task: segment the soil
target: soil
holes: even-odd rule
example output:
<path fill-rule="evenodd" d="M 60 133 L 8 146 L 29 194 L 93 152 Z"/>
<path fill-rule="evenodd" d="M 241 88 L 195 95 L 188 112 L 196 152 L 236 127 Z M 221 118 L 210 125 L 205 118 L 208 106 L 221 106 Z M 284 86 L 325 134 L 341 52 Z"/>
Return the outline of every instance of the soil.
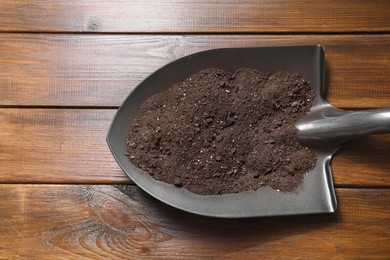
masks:
<path fill-rule="evenodd" d="M 307 148 L 302 146 L 297 139 L 297 130 L 294 125 L 310 110 L 314 97 L 314 93 L 306 79 L 297 73 L 279 72 L 271 75 L 257 70 L 244 68 L 231 73 L 219 69 L 211 68 L 199 72 L 182 82 L 174 85 L 167 90 L 151 97 L 142 105 L 138 114 L 129 129 L 127 144 L 129 158 L 132 163 L 158 180 L 185 188 L 194 193 L 204 195 L 235 193 L 257 189 L 263 186 L 268 186 L 283 192 L 295 191 L 301 184 L 305 174 L 315 166 L 316 156 Z"/>

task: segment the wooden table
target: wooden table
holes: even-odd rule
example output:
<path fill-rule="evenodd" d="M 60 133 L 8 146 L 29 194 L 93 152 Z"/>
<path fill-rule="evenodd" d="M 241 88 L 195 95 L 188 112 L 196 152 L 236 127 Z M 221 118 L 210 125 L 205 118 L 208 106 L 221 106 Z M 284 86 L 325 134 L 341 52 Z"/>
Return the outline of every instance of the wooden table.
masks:
<path fill-rule="evenodd" d="M 299 258 L 350 259 L 390 259 L 390 253 L 390 135 L 372 136 L 353 141 L 333 159 L 332 167 L 340 209 L 334 214 L 236 220 L 207 218 L 185 213 L 165 205 L 147 195 L 132 183 L 116 164 L 105 142 L 106 132 L 116 110 L 127 95 L 142 79 L 163 65 L 185 55 L 207 49 L 227 47 L 323 44 L 326 52 L 328 100 L 337 107 L 348 109 L 390 107 L 390 4 L 388 0 L 366 1 L 311 1 L 307 0 L 239 1 L 176 1 L 118 1 L 2 0 L 0 7 L 0 259 L 141 259 L 295 259 Z"/>

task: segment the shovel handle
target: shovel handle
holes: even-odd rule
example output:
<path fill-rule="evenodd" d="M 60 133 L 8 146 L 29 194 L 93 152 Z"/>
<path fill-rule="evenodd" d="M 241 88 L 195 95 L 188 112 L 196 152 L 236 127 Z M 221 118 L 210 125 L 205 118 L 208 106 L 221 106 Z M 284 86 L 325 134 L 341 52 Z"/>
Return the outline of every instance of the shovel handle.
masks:
<path fill-rule="evenodd" d="M 299 132 L 299 138 L 305 142 L 316 141 L 314 140 L 325 142 L 331 145 L 339 144 L 357 137 L 366 135 L 377 134 L 390 133 L 390 108 L 384 108 L 380 109 L 365 110 L 354 112 L 348 112 L 339 110 L 335 113 L 329 112 L 325 113 L 319 111 L 321 115 L 316 118 L 320 119 L 309 120 L 297 125 Z"/>

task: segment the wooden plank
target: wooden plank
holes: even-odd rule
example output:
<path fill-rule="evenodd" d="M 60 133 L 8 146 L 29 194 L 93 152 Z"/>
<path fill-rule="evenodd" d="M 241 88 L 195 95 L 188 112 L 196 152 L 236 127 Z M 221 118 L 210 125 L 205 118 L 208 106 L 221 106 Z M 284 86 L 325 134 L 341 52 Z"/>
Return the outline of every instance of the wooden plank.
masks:
<path fill-rule="evenodd" d="M 133 88 L 152 72 L 171 61 L 192 53 L 209 49 L 225 47 L 239 47 L 323 44 L 326 50 L 327 77 L 329 88 L 329 101 L 336 106 L 352 108 L 385 107 L 390 105 L 390 35 L 370 35 L 350 36 L 338 35 L 324 36 L 318 35 L 296 36 L 238 35 L 204 36 L 197 35 L 183 36 L 159 36 L 133 35 L 129 36 L 107 35 L 68 35 L 0 34 L 0 106 L 118 106 Z"/>
<path fill-rule="evenodd" d="M 77 185 L 0 185 L 0 257 L 8 259 L 18 258 L 37 259 L 77 259 L 82 258 L 107 259 L 288 259 L 388 259 L 389 254 L 390 224 L 390 190 L 355 189 L 338 189 L 339 209 L 336 214 L 329 214 L 272 218 L 243 219 L 229 220 L 202 217 L 183 212 L 161 203 L 147 195 L 134 186 L 121 187 Z"/>
<path fill-rule="evenodd" d="M 59 109 L 49 110 L 35 109 L 31 110 L 25 109 L 1 109 L 0 114 L 0 182 L 49 183 L 98 183 L 108 181 L 116 183 L 128 182 L 128 179 L 116 163 L 109 150 L 105 141 L 105 137 L 111 120 L 115 112 L 114 110 L 69 110 Z"/>
<path fill-rule="evenodd" d="M 111 120 L 114 115 L 115 110 L 55 109 L 0 109 L 0 182 L 5 183 L 126 183 L 130 181 L 116 164 L 105 142 L 105 137 Z M 336 185 L 381 186 L 389 187 L 390 181 L 390 176 L 387 171 L 390 167 L 390 134 L 379 136 L 373 136 L 353 142 L 343 151 L 337 155 L 332 165 Z"/>
<path fill-rule="evenodd" d="M 368 136 L 354 140 L 347 144 L 334 158 L 332 162 L 332 169 L 334 173 L 334 183 L 342 185 L 347 185 L 352 184 L 364 186 L 368 185 L 389 186 L 390 184 L 390 177 L 389 173 L 390 167 L 390 134 L 385 134 L 387 135 Z"/>
<path fill-rule="evenodd" d="M 1 31 L 77 32 L 338 32 L 353 31 L 357 32 L 390 31 L 390 12 L 388 0 L 363 1 L 359 0 L 347 1 L 319 1 L 299 0 L 295 1 L 281 0 L 274 0 L 258 1 L 254 0 L 240 1 L 235 0 L 219 1 L 204 1 L 200 0 L 184 1 L 173 0 L 169 1 L 160 0 L 156 1 L 95 1 L 87 0 L 70 2 L 56 0 L 27 2 L 23 0 L 3 0 L 0 9 L 0 25 Z"/>

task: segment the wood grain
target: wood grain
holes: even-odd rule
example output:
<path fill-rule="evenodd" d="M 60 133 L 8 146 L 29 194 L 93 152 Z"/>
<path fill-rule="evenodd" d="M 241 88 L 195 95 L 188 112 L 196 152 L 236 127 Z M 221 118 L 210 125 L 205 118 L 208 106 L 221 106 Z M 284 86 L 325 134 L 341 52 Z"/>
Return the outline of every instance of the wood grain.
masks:
<path fill-rule="evenodd" d="M 338 32 L 353 31 L 357 32 L 378 31 L 390 31 L 390 11 L 388 1 L 384 0 L 364 1 L 360 0 L 348 1 L 269 0 L 261 1 L 252 0 L 242 1 L 233 0 L 221 1 L 204 1 L 200 0 L 184 1 L 173 0 L 169 1 L 160 0 L 146 1 L 96 1 L 86 0 L 73 2 L 53 0 L 46 1 L 4 0 L 0 6 L 0 31 L 79 32 Z"/>
<path fill-rule="evenodd" d="M 231 220 L 200 217 L 177 210 L 153 199 L 135 186 L 116 164 L 105 142 L 105 136 L 115 111 L 130 91 L 151 73 L 163 65 L 191 53 L 215 48 L 323 44 L 326 52 L 326 75 L 328 86 L 328 100 L 335 106 L 354 109 L 390 107 L 390 5 L 388 0 L 362 1 L 257 0 L 237 1 L 172 0 L 138 1 L 84 0 L 74 1 L 52 0 L 2 0 L 0 6 L 0 259 L 389 259 L 390 253 L 390 134 L 365 137 L 353 141 L 337 154 L 332 163 L 333 174 L 339 205 L 337 214 Z"/>
<path fill-rule="evenodd" d="M 74 259 L 86 258 L 99 259 L 271 259 L 283 259 L 286 255 L 290 259 L 388 259 L 390 252 L 388 245 L 390 234 L 388 227 L 390 223 L 390 190 L 355 189 L 338 189 L 339 209 L 337 214 L 329 214 L 289 217 L 246 219 L 237 220 L 206 218 L 183 212 L 161 203 L 147 195 L 134 186 L 115 187 L 111 186 L 65 185 L 0 185 L 0 258 L 55 259 L 59 258 Z"/>
<path fill-rule="evenodd" d="M 322 44 L 325 46 L 328 84 L 329 88 L 329 102 L 340 107 L 357 108 L 390 107 L 390 35 L 364 35 L 356 36 L 336 35 L 326 36 L 316 35 L 298 36 L 235 35 L 207 36 L 194 35 L 186 36 L 156 36 L 134 35 L 129 36 L 107 35 L 90 35 L 0 34 L 0 105 L 8 106 L 118 106 L 133 88 L 151 73 L 169 62 L 189 54 L 208 49 L 227 47 L 239 47 Z"/>
<path fill-rule="evenodd" d="M 347 144 L 334 158 L 332 162 L 332 166 L 334 181 L 336 184 L 347 185 L 353 184 L 363 186 L 372 185 L 385 186 L 390 187 L 390 134 L 383 135 L 369 136 L 356 139 Z"/>
<path fill-rule="evenodd" d="M 129 180 L 116 164 L 105 142 L 105 135 L 116 110 L 56 109 L 0 109 L 0 177 L 0 182 L 7 183 L 129 183 Z M 390 167 L 390 135 L 383 135 L 364 138 L 353 142 L 337 155 L 332 165 L 336 185 L 383 186 L 388 187 L 390 183 L 390 176 L 387 171 Z"/>
<path fill-rule="evenodd" d="M 115 112 L 114 110 L 74 110 L 56 109 L 52 110 L 38 109 L 0 109 L 0 182 L 45 183 L 97 183 L 110 181 L 115 183 L 128 182 L 128 179 L 116 163 L 109 150 L 105 141 L 105 137 L 111 120 Z"/>

